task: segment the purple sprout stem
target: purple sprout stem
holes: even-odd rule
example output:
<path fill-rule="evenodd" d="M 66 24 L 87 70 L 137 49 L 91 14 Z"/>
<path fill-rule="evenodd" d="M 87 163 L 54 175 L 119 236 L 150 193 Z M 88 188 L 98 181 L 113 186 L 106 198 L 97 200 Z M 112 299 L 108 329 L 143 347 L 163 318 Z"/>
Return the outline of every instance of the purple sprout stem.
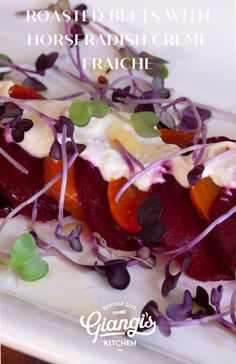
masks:
<path fill-rule="evenodd" d="M 76 69 L 78 71 L 79 71 L 77 62 L 75 60 L 72 53 L 72 49 L 71 49 L 70 45 L 67 44 L 66 46 L 68 53 L 70 59 L 72 63 Z M 65 28 L 65 32 L 69 34 L 70 34 L 70 27 L 71 23 L 69 22 L 64 22 Z"/>
<path fill-rule="evenodd" d="M 131 77 L 131 79 L 130 77 L 132 84 L 133 88 L 133 92 L 135 95 L 137 91 L 143 92 L 138 85 L 135 79 L 135 75 L 134 77 L 133 74 L 132 69 L 127 69 L 127 71 Z M 94 34 L 99 35 L 100 35 L 100 32 L 92 26 L 91 27 L 91 22 L 88 26 L 89 28 Z M 120 53 L 118 45 L 113 45 L 112 47 L 115 49 L 119 56 L 120 56 Z"/>
<path fill-rule="evenodd" d="M 234 284 L 234 287 L 230 303 L 230 315 L 232 322 L 235 326 L 235 330 L 236 328 L 236 317 L 235 313 L 236 309 L 236 281 Z"/>
<path fill-rule="evenodd" d="M 151 84 L 147 81 L 139 77 L 132 75 L 128 74 L 130 75 L 125 75 L 121 76 L 110 83 L 111 84 L 107 86 L 105 92 L 109 91 L 109 89 L 113 88 L 116 84 L 127 80 L 136 80 L 143 83 L 145 85 L 149 87 L 151 87 Z"/>
<path fill-rule="evenodd" d="M 0 154 L 7 160 L 16 168 L 21 172 L 25 174 L 28 174 L 28 170 L 22 165 L 9 155 L 4 149 L 0 147 Z"/>
<path fill-rule="evenodd" d="M 221 115 L 230 118 L 234 118 L 236 121 L 236 113 L 228 111 L 212 106 L 209 105 L 196 102 L 195 101 L 195 106 L 200 108 L 204 108 Z M 167 99 L 149 98 L 151 99 L 135 100 L 130 100 L 126 102 L 129 104 L 135 104 L 140 103 L 138 104 L 153 103 L 168 103 L 176 101 L 173 99 Z M 187 102 L 182 102 L 185 103 Z"/>
<path fill-rule="evenodd" d="M 59 100 L 61 101 L 68 100 L 79 97 L 85 94 L 85 93 L 86 92 L 83 91 L 75 93 L 60 97 L 53 99 L 51 100 Z"/>
<path fill-rule="evenodd" d="M 56 176 L 49 182 L 40 190 L 34 195 L 19 205 L 12 211 L 11 211 L 5 219 L 1 222 L 0 227 L 0 232 L 1 232 L 7 223 L 9 221 L 19 212 L 26 206 L 27 206 L 32 203 L 50 189 L 62 176 L 62 172 Z M 74 153 L 68 163 L 68 169 L 71 167 L 78 156 L 78 152 Z"/>
<path fill-rule="evenodd" d="M 2 60 L 0 60 L 0 64 L 4 65 L 19 72 L 23 74 L 27 77 L 29 77 L 28 73 L 27 72 L 33 73 L 36 74 L 40 74 L 36 71 L 24 68 L 9 62 Z"/>
<path fill-rule="evenodd" d="M 75 262 L 74 260 L 70 258 L 61 251 L 61 250 L 54 246 L 49 246 L 47 250 L 47 252 L 51 252 L 53 256 L 57 256 L 67 263 L 68 263 L 74 267 L 80 270 L 81 271 L 95 271 L 95 267 L 92 265 L 86 265 Z"/>
<path fill-rule="evenodd" d="M 221 319 L 221 318 L 229 315 L 230 313 L 230 311 L 225 311 L 227 312 L 220 313 L 213 315 L 208 316 L 197 319 L 194 319 L 182 321 L 172 321 L 170 320 L 168 321 L 172 327 L 178 327 L 189 326 L 198 324 L 203 323 L 207 323 L 211 321 Z"/>
<path fill-rule="evenodd" d="M 128 157 L 129 163 L 130 161 L 132 165 L 132 169 L 129 170 L 134 171 L 133 165 L 132 162 L 138 166 L 141 170 L 145 170 L 145 169 L 144 165 L 129 152 L 122 144 L 118 139 L 115 139 L 114 142 L 118 148 L 121 154 L 121 152 L 122 152 Z M 121 155 L 123 156 L 123 153 Z M 127 158 L 125 160 L 126 161 Z"/>
<path fill-rule="evenodd" d="M 68 54 L 72 63 L 78 72 L 80 77 L 79 78 L 80 82 L 85 82 L 89 84 L 95 88 L 96 89 L 95 83 L 91 81 L 85 74 L 82 69 L 79 46 L 76 46 L 76 53 L 77 63 L 73 56 L 71 47 L 69 45 L 65 46 L 67 47 Z M 70 31 L 70 28 L 71 22 L 64 22 L 65 26 L 65 30 L 69 35 Z"/>
<path fill-rule="evenodd" d="M 94 254 L 100 261 L 104 263 L 108 261 L 109 259 L 102 254 L 101 254 L 99 250 L 99 246 L 97 242 L 97 240 L 95 236 L 93 236 L 92 239 L 92 250 Z"/>
<path fill-rule="evenodd" d="M 34 202 L 33 208 L 32 211 L 31 223 L 32 227 L 36 222 L 37 218 L 37 209 L 38 211 L 37 204 L 37 198 Z"/>
<path fill-rule="evenodd" d="M 75 75 L 71 72 L 60 67 L 54 64 L 52 68 L 58 72 L 67 76 L 68 77 L 73 79 L 79 82 L 80 83 L 89 85 L 93 87 L 96 92 L 98 89 L 98 88 L 100 89 L 105 86 L 102 86 L 104 85 L 94 82 L 90 81 L 89 83 L 85 80 L 80 77 L 79 77 Z"/>
<path fill-rule="evenodd" d="M 115 144 L 123 160 L 124 160 L 128 167 L 130 171 L 130 172 L 134 172 L 135 169 L 132 162 L 126 152 L 126 150 L 123 146 L 119 141 L 119 140 L 115 139 L 117 140 L 114 140 L 114 144 Z"/>
<path fill-rule="evenodd" d="M 163 163 L 183 154 L 196 150 L 202 149 L 202 145 L 195 145 L 193 146 L 187 147 L 176 151 L 152 163 L 143 170 L 135 174 L 120 190 L 115 197 L 115 201 L 117 202 L 124 192 L 135 182 L 146 173 L 158 167 Z M 210 145 L 212 144 L 208 144 L 208 146 Z"/>
<path fill-rule="evenodd" d="M 63 166 L 62 175 L 62 180 L 60 192 L 59 203 L 58 221 L 58 225 L 61 226 L 63 225 L 64 213 L 64 205 L 67 180 L 68 162 L 66 148 L 67 124 L 63 126 L 62 135 L 62 139 L 61 143 L 62 155 Z"/>
<path fill-rule="evenodd" d="M 93 22 L 93 23 L 97 25 L 108 33 L 110 34 L 114 34 L 115 35 L 119 38 L 119 34 L 107 26 L 97 21 L 92 21 L 92 20 L 90 17 L 89 20 Z M 138 56 L 138 54 L 136 50 L 132 46 L 125 44 L 124 43 L 124 47 L 136 56 Z"/>
<path fill-rule="evenodd" d="M 236 155 L 236 150 L 231 150 L 221 153 L 218 155 L 210 159 L 204 163 L 205 168 L 206 167 L 215 162 L 225 158 L 226 157 Z"/>
<path fill-rule="evenodd" d="M 192 100 L 187 97 L 180 97 L 175 100 L 171 102 L 163 107 L 163 110 L 167 110 L 168 108 L 183 102 L 188 104 L 191 108 L 194 116 L 197 122 L 197 126 L 196 135 L 194 139 L 194 144 L 197 144 L 198 141 L 202 132 L 203 123 L 199 113 L 197 109 L 195 104 L 192 101 Z"/>

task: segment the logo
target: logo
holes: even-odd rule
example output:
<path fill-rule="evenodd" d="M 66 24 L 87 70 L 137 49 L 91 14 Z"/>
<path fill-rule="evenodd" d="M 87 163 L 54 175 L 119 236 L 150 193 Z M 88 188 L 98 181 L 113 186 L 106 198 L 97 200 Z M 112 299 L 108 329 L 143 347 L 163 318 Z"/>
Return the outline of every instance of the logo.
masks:
<path fill-rule="evenodd" d="M 137 335 L 151 335 L 156 329 L 156 323 L 147 312 L 143 313 L 139 316 L 135 314 L 138 307 L 128 302 L 118 301 L 120 302 L 112 302 L 102 307 L 102 311 L 97 310 L 91 313 L 88 317 L 84 316 L 81 316 L 80 321 L 81 326 L 85 328 L 88 335 L 92 336 L 92 343 L 96 344 L 99 338 L 103 339 L 103 346 L 114 346 L 117 350 L 122 351 L 122 347 L 132 346 L 136 346 L 136 340 L 133 339 Z"/>

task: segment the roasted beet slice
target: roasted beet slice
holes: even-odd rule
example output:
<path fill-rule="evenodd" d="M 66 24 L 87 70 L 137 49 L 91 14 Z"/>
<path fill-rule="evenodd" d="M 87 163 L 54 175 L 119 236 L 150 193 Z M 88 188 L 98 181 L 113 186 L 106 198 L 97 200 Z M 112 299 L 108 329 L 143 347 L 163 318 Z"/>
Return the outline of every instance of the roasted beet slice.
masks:
<path fill-rule="evenodd" d="M 94 167 L 91 163 L 80 158 L 78 158 L 75 163 L 75 181 L 78 194 L 80 198 L 85 216 L 85 219 L 91 231 L 99 233 L 105 240 L 108 246 L 115 249 L 126 250 L 133 250 L 138 248 L 137 240 L 133 236 L 119 229 L 112 218 L 107 197 L 108 182 L 105 182 L 98 168 Z"/>
<path fill-rule="evenodd" d="M 44 166 L 43 159 L 39 159 L 31 156 L 18 145 L 14 143 L 9 143 L 5 142 L 2 129 L 0 129 L 0 146 L 11 156 L 20 163 L 28 170 L 29 174 L 23 174 L 10 163 L 0 154 L 0 190 L 4 192 L 5 196 L 10 200 L 12 207 L 16 207 L 21 203 L 31 197 L 44 186 L 44 182 L 43 178 L 44 174 Z M 57 217 L 58 211 L 58 203 L 52 198 L 46 195 L 42 195 L 37 202 L 38 211 L 37 218 L 38 221 L 48 221 Z M 32 213 L 32 209 L 33 205 L 32 204 L 22 209 L 20 213 L 24 214 L 30 217 Z"/>
<path fill-rule="evenodd" d="M 162 241 L 163 245 L 169 248 L 177 248 L 187 243 L 197 236 L 206 226 L 203 220 L 198 215 L 192 206 L 189 197 L 188 190 L 181 187 L 171 175 L 165 175 L 166 182 L 163 184 L 156 184 L 152 186 L 150 194 L 160 196 L 164 203 L 164 208 L 161 217 L 161 221 L 165 226 L 167 231 Z M 192 278 L 203 281 L 213 281 L 223 279 L 223 280 L 234 279 L 233 275 L 228 271 L 218 256 L 214 248 L 211 238 L 206 238 L 192 249 L 192 254 L 190 266 L 187 270 L 187 274 Z M 178 260 L 182 262 L 184 257 L 180 256 Z"/>
<path fill-rule="evenodd" d="M 214 245 L 222 259 L 232 272 L 235 272 L 236 266 L 236 241 L 235 237 L 236 227 L 236 215 L 234 214 L 229 218 L 214 229 L 212 233 Z M 213 221 L 221 215 L 225 213 L 230 209 L 236 205 L 236 190 L 232 190 L 232 196 L 226 196 L 224 190 L 222 189 L 215 200 L 211 208 L 210 213 L 210 220 Z"/>

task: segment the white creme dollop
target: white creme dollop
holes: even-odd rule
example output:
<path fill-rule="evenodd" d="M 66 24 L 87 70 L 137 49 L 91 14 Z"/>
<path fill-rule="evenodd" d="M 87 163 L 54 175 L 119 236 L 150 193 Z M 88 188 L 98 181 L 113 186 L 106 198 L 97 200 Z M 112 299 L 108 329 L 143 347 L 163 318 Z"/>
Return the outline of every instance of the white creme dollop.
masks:
<path fill-rule="evenodd" d="M 178 146 L 171 144 L 165 144 L 160 137 L 150 138 L 145 138 L 138 136 L 132 127 L 112 114 L 109 114 L 103 119 L 92 118 L 87 126 L 83 127 L 75 127 L 74 137 L 76 142 L 86 145 L 86 150 L 80 155 L 85 159 L 89 161 L 95 166 L 99 168 L 104 180 L 109 181 L 123 177 L 130 178 L 130 173 L 129 168 L 114 144 L 114 140 L 119 140 L 122 145 L 136 158 L 146 167 L 151 163 L 179 150 Z M 25 134 L 24 142 L 20 143 L 22 148 L 35 157 L 47 157 L 53 141 L 53 133 L 46 123 L 38 117 L 27 111 L 24 111 L 24 116 L 34 121 L 34 127 Z M 217 160 L 213 163 L 207 165 L 203 173 L 203 177 L 210 176 L 217 185 L 236 188 L 236 153 L 232 155 Z M 40 111 L 52 117 L 57 118 L 61 115 L 68 116 L 69 112 L 70 101 L 35 100 L 30 102 L 31 106 Z M 187 174 L 193 168 L 192 155 L 185 156 L 180 156 L 176 157 L 171 160 L 171 172 L 182 186 L 188 187 Z M 147 191 L 153 183 L 163 182 L 163 169 L 159 168 L 148 172 L 134 183 L 141 190 Z M 203 159 L 204 162 L 221 153 L 228 150 L 236 150 L 236 143 L 225 141 L 226 142 L 214 143 L 208 147 Z M 139 167 L 135 167 L 135 172 L 139 171 Z M 124 116 L 129 117 L 129 114 L 123 114 Z"/>

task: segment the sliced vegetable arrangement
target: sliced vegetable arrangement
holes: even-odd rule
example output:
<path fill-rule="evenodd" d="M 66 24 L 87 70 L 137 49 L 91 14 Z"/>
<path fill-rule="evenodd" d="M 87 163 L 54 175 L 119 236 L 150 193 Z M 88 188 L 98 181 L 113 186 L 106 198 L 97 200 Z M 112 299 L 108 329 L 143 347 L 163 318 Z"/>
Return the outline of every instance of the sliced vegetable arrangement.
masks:
<path fill-rule="evenodd" d="M 1 253 L 4 265 L 15 272 L 23 280 L 34 281 L 46 276 L 50 267 L 41 256 L 47 248 L 47 255 L 55 255 L 80 270 L 91 270 L 106 277 L 109 284 L 116 289 L 126 289 L 130 282 L 129 268 L 137 264 L 147 269 L 155 268 L 157 257 L 168 256 L 163 266 L 162 296 L 167 297 L 176 287 L 183 272 L 197 281 L 210 281 L 229 280 L 235 283 L 228 312 L 221 312 L 220 305 L 223 293 L 223 284 L 211 290 L 210 297 L 204 287 L 198 286 L 195 298 L 187 289 L 183 295 L 183 302 L 169 305 L 165 315 L 159 311 L 157 303 L 151 301 L 143 308 L 152 315 L 161 332 L 168 337 L 172 328 L 215 320 L 236 336 L 235 302 L 236 298 L 235 271 L 236 267 L 236 246 L 234 235 L 236 224 L 236 213 L 235 171 L 231 168 L 229 178 L 218 184 L 213 179 L 212 166 L 231 157 L 233 166 L 236 155 L 236 142 L 223 137 L 207 139 L 207 121 L 214 112 L 235 119 L 235 114 L 205 105 L 197 104 L 186 97 L 170 99 L 171 93 L 163 83 L 168 74 L 167 61 L 144 52 L 139 53 L 130 46 L 114 47 L 120 57 L 150 57 L 156 61 L 153 71 L 147 70 L 148 80 L 140 77 L 138 69 L 109 82 L 108 76 L 101 75 L 94 81 L 81 69 L 80 46 L 68 47 L 68 53 L 74 67 L 73 73 L 58 66 L 60 58 L 57 53 L 43 54 L 37 58 L 34 67 L 30 69 L 16 65 L 7 55 L 0 54 L 0 66 L 7 79 L 11 70 L 16 70 L 25 76 L 22 85 L 16 84 L 9 89 L 9 96 L 0 96 L 0 211 L 1 217 L 0 232 L 16 214 L 24 214 L 31 219 L 31 229 L 18 237 L 7 260 L 6 254 Z M 89 144 L 78 143 L 75 136 L 91 129 L 94 121 L 103 123 L 110 116 L 119 121 L 117 129 L 107 131 L 106 140 L 93 140 L 96 145 L 106 144 L 125 166 L 125 175 L 120 175 L 117 166 L 117 177 L 110 180 L 105 179 L 97 163 L 90 160 L 86 154 Z M 55 118 L 39 110 L 31 100 L 49 100 L 43 93 L 47 88 L 42 81 L 50 68 L 63 77 L 73 78 L 78 84 L 78 93 L 58 98 L 57 100 L 71 100 L 67 116 L 62 114 Z M 49 221 L 57 219 L 54 241 L 62 240 L 79 254 L 83 249 L 83 239 L 81 235 L 85 223 L 90 228 L 92 246 L 96 262 L 92 265 L 83 265 L 68 258 L 56 245 L 43 242 L 34 231 L 34 224 L 38 221 Z M 36 117 L 44 122 L 53 137 L 47 157 L 35 158 L 24 149 L 24 141 L 34 129 Z M 65 24 L 66 29 L 73 35 L 80 34 L 82 43 L 84 31 L 110 33 L 110 29 L 98 22 L 93 22 L 88 15 L 85 22 L 82 18 Z M 133 251 L 130 259 L 110 259 L 101 253 L 101 248 L 109 250 Z M 63 231 L 64 217 L 68 213 L 79 220 L 77 226 L 67 234 Z M 152 177 L 151 185 L 142 191 L 135 183 L 148 175 Z M 179 184 L 177 162 L 185 163 L 186 169 L 183 185 Z M 87 8 L 83 3 L 71 10 L 67 1 L 63 1 L 71 12 L 77 11 L 86 12 Z M 77 99 L 84 94 L 83 86 L 90 90 L 89 99 Z M 130 114 L 122 112 L 122 106 L 134 106 Z M 178 263 L 179 269 L 177 273 L 172 273 L 172 262 Z M 167 148 L 164 154 L 158 153 L 158 146 Z M 55 6 L 60 11 L 63 3 L 59 0 Z M 32 120 L 23 116 L 26 111 L 32 116 Z M 212 148 L 216 148 L 215 154 L 211 155 Z"/>

